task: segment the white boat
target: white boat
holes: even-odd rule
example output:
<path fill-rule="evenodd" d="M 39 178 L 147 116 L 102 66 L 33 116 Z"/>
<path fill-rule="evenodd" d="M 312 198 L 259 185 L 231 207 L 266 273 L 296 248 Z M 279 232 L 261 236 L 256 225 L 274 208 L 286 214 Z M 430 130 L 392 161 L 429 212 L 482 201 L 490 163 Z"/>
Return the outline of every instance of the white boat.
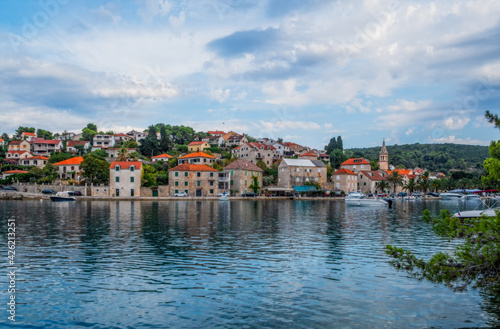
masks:
<path fill-rule="evenodd" d="M 224 191 L 222 194 L 219 194 L 219 201 L 229 201 L 229 194 Z"/>
<path fill-rule="evenodd" d="M 454 192 L 444 192 L 446 193 L 441 193 L 439 194 L 443 201 L 444 200 L 456 200 L 460 199 L 463 195 L 462 193 Z"/>
<path fill-rule="evenodd" d="M 490 208 L 488 209 L 482 210 L 478 210 L 464 211 L 455 213 L 452 217 L 461 218 L 478 218 L 484 216 L 488 217 L 492 217 L 496 216 L 496 211 L 500 211 L 500 208 Z"/>
<path fill-rule="evenodd" d="M 460 200 L 467 201 L 471 201 L 475 200 L 476 201 L 481 200 L 480 196 L 476 194 L 465 194 L 460 197 Z"/>
<path fill-rule="evenodd" d="M 345 198 L 345 204 L 348 206 L 388 206 L 388 202 L 382 199 L 368 198 L 362 193 L 360 192 L 350 192 Z"/>
<path fill-rule="evenodd" d="M 57 192 L 56 195 L 52 196 L 50 196 L 50 199 L 54 202 L 73 201 L 77 200 L 76 199 L 76 198 L 72 196 L 66 191 L 62 192 Z"/>

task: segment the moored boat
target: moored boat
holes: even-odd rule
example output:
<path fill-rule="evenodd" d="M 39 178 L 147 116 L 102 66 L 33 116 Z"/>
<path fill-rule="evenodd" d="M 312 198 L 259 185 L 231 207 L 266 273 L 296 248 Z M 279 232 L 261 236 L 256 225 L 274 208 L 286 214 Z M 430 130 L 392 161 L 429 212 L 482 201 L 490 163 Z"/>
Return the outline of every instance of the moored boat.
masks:
<path fill-rule="evenodd" d="M 67 192 L 59 192 L 55 194 L 57 195 L 51 196 L 50 195 L 50 199 L 54 202 L 73 201 L 77 200 Z"/>
<path fill-rule="evenodd" d="M 453 192 L 443 192 L 445 193 L 440 193 L 439 195 L 442 199 L 443 200 L 456 200 L 460 199 L 463 195 L 463 193 Z"/>
<path fill-rule="evenodd" d="M 388 206 L 389 204 L 388 202 L 382 199 L 371 198 L 367 198 L 363 193 L 359 192 L 350 192 L 345 198 L 345 204 L 348 206 Z"/>

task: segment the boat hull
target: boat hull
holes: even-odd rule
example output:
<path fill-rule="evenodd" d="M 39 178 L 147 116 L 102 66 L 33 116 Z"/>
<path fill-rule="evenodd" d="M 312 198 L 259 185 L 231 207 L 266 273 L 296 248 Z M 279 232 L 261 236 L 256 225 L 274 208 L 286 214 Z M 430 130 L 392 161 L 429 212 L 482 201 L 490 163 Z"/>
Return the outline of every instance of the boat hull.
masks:
<path fill-rule="evenodd" d="M 459 194 L 447 193 L 441 193 L 440 196 L 442 199 L 443 200 L 458 200 L 463 196 Z"/>
<path fill-rule="evenodd" d="M 71 201 L 75 201 L 75 198 L 69 197 L 63 197 L 51 196 L 50 199 L 54 202 L 62 202 Z"/>
<path fill-rule="evenodd" d="M 346 199 L 344 203 L 348 206 L 369 207 L 378 206 L 383 206 L 387 207 L 388 206 L 388 202 L 384 200 L 378 199 Z"/>

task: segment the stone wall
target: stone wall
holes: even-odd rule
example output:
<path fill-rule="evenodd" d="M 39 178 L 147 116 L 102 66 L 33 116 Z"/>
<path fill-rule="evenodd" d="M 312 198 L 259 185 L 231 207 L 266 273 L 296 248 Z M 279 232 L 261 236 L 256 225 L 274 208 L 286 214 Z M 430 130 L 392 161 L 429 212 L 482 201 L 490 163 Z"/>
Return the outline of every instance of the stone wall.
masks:
<path fill-rule="evenodd" d="M 23 183 L 14 183 L 12 186 L 16 187 L 18 191 L 23 192 L 25 191 L 29 193 L 40 193 L 44 189 L 50 189 L 56 192 L 65 191 L 79 191 L 85 196 L 89 196 L 91 191 L 90 190 L 90 186 L 71 185 L 57 184 L 45 184 Z"/>

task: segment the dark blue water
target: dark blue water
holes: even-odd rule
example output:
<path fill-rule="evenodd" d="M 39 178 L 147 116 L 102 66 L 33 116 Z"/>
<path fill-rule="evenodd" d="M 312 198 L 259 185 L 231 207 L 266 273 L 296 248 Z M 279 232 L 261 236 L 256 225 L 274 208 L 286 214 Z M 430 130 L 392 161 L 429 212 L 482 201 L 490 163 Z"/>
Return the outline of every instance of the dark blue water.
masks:
<path fill-rule="evenodd" d="M 57 203 L 33 201 L 0 201 L 0 241 L 4 267 L 1 280 L 0 327 L 13 326 L 7 318 L 7 219 L 16 219 L 17 305 L 15 326 L 20 328 L 327 328 L 492 327 L 500 323 L 500 301 L 498 296 L 482 295 L 476 291 L 454 293 L 442 286 L 416 280 L 390 266 L 383 247 L 388 244 L 406 247 L 425 257 L 436 251 L 453 249 L 453 244 L 436 236 L 421 219 L 423 208 L 429 208 L 434 214 L 444 207 L 458 209 L 457 203 L 427 202 L 397 203 L 394 209 L 346 208 L 342 202 L 319 201 L 239 201 L 222 203 L 205 201 L 147 202 L 91 202 Z"/>

